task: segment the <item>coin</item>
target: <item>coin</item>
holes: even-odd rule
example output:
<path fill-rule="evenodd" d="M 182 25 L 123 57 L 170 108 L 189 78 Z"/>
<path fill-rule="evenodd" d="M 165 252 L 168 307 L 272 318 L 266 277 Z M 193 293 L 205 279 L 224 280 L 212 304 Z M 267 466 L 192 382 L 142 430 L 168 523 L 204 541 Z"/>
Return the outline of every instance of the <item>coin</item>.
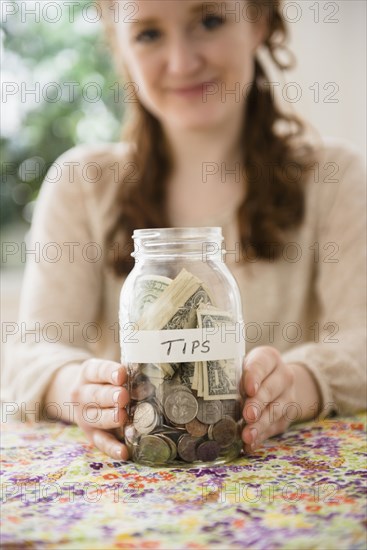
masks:
<path fill-rule="evenodd" d="M 132 424 L 129 424 L 125 426 L 124 432 L 124 436 L 125 442 L 132 444 L 136 441 L 139 436 L 138 432 L 136 430 Z"/>
<path fill-rule="evenodd" d="M 138 404 L 134 411 L 133 422 L 134 428 L 141 434 L 147 434 L 152 432 L 159 422 L 159 417 L 153 405 L 147 402 L 143 402 Z"/>
<path fill-rule="evenodd" d="M 131 387 L 130 394 L 131 399 L 138 401 L 142 401 L 143 400 L 154 394 L 155 388 L 154 386 L 145 375 L 140 375 L 135 378 L 133 382 Z"/>
<path fill-rule="evenodd" d="M 227 400 L 222 400 L 222 410 L 223 416 L 229 416 L 236 420 L 238 420 L 241 416 L 240 410 L 241 410 L 240 402 L 238 400 L 230 399 L 225 399 Z"/>
<path fill-rule="evenodd" d="M 199 444 L 196 450 L 196 455 L 198 460 L 205 462 L 209 462 L 215 460 L 219 456 L 220 450 L 220 446 L 218 442 L 214 441 L 206 441 L 200 444 Z"/>
<path fill-rule="evenodd" d="M 159 433 L 162 433 L 169 438 L 177 445 L 179 438 L 183 435 L 187 435 L 187 433 L 184 429 L 178 428 L 172 428 L 172 426 L 167 426 L 163 425 Z"/>
<path fill-rule="evenodd" d="M 187 423 L 194 419 L 198 411 L 198 403 L 194 396 L 189 392 L 180 388 L 175 388 L 169 396 L 165 399 L 164 406 L 165 414 L 170 421 L 176 424 L 182 425 Z"/>
<path fill-rule="evenodd" d="M 158 415 L 163 415 L 164 413 L 164 409 L 161 400 L 156 397 L 152 397 L 148 402 L 151 404 L 156 411 Z"/>
<path fill-rule="evenodd" d="M 200 437 L 205 435 L 208 431 L 208 425 L 204 424 L 201 422 L 196 418 L 190 421 L 191 422 L 185 424 L 185 428 L 189 434 L 195 437 Z"/>
<path fill-rule="evenodd" d="M 162 384 L 161 384 L 157 391 L 157 397 L 160 399 L 161 403 L 165 403 L 166 400 L 168 396 L 169 396 L 174 392 L 179 390 L 181 391 L 185 391 L 189 393 L 191 393 L 189 389 L 186 387 L 178 384 L 171 381 L 166 381 Z"/>
<path fill-rule="evenodd" d="M 186 433 L 185 425 L 183 424 L 177 424 L 169 420 L 169 418 L 165 416 L 166 419 L 168 424 L 170 427 L 176 429 L 181 430 L 183 429 Z"/>
<path fill-rule="evenodd" d="M 214 426 L 212 423 L 210 426 L 209 424 L 207 435 L 208 433 L 208 438 L 211 440 L 213 440 L 213 426 Z"/>
<path fill-rule="evenodd" d="M 144 461 L 157 464 L 162 463 L 166 463 L 170 458 L 172 454 L 171 448 L 169 444 L 161 437 L 157 435 L 146 435 L 141 437 L 138 450 L 136 451 L 137 459 L 140 461 Z"/>
<path fill-rule="evenodd" d="M 186 386 L 182 384 L 180 380 L 177 378 L 177 374 L 175 374 L 175 376 L 170 380 L 165 380 L 161 385 L 160 389 L 160 393 L 163 394 L 164 398 L 165 398 L 173 392 L 171 391 L 177 390 L 186 391 L 190 393 L 191 393 L 190 389 Z"/>
<path fill-rule="evenodd" d="M 169 438 L 166 434 L 160 432 L 159 437 L 169 445 L 171 453 L 170 454 L 169 461 L 174 461 L 177 456 L 177 447 L 173 440 Z"/>
<path fill-rule="evenodd" d="M 184 434 L 186 435 L 181 436 L 178 442 L 177 449 L 179 455 L 184 461 L 189 462 L 193 462 L 197 459 L 196 452 L 196 447 L 199 441 L 200 443 L 200 438 L 194 438 L 188 434 Z"/>
<path fill-rule="evenodd" d="M 202 397 L 197 399 L 198 406 L 197 419 L 201 422 L 205 424 L 214 424 L 219 421 L 222 417 L 222 405 L 221 401 L 217 400 L 204 400 Z"/>
<path fill-rule="evenodd" d="M 225 417 L 219 421 L 213 426 L 212 431 L 212 439 L 218 442 L 221 447 L 226 447 L 232 444 L 235 440 L 237 436 L 237 423 L 230 417 Z"/>

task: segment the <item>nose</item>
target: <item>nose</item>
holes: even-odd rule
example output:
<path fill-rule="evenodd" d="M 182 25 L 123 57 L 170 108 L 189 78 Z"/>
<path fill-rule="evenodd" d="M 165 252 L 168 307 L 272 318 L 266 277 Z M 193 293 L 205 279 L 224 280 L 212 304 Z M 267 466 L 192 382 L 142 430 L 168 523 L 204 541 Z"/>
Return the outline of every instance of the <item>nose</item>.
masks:
<path fill-rule="evenodd" d="M 167 49 L 167 63 L 169 72 L 174 75 L 189 75 L 196 72 L 202 66 L 202 59 L 199 51 L 197 45 L 184 36 L 176 36 L 171 42 Z"/>

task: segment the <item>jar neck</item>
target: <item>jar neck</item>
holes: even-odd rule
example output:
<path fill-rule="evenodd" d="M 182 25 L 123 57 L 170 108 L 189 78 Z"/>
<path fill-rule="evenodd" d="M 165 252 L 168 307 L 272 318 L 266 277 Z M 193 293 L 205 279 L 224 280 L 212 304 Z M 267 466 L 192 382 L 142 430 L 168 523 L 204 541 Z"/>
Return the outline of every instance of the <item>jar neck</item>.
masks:
<path fill-rule="evenodd" d="M 170 256 L 201 258 L 204 261 L 221 259 L 222 253 L 222 249 L 223 237 L 221 228 L 217 227 L 209 228 L 171 228 L 153 229 L 135 230 L 133 235 L 134 245 L 134 251 L 132 255 L 135 258 L 162 258 Z"/>

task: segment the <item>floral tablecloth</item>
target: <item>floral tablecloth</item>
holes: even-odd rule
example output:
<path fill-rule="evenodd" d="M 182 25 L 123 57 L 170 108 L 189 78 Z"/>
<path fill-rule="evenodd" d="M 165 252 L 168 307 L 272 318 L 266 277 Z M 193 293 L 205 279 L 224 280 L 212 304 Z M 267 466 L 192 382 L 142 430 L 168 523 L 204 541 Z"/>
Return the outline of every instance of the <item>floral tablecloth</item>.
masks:
<path fill-rule="evenodd" d="M 336 418 L 296 425 L 286 434 L 267 441 L 259 450 L 228 465 L 214 468 L 156 469 L 111 460 L 87 443 L 78 427 L 60 423 L 7 423 L 3 425 L 2 448 L 2 548 L 9 549 L 172 549 L 298 549 L 366 549 L 366 414 L 360 414 L 353 417 Z"/>

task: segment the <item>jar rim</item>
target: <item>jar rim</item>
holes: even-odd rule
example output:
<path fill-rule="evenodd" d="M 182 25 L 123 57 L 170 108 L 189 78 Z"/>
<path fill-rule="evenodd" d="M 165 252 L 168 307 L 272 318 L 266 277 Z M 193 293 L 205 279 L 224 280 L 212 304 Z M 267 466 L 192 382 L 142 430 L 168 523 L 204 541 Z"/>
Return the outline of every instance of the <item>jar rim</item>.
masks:
<path fill-rule="evenodd" d="M 134 239 L 141 239 L 158 240 L 167 238 L 170 239 L 174 238 L 185 239 L 200 240 L 204 238 L 223 239 L 222 231 L 222 227 L 171 227 L 169 228 L 162 228 L 140 229 L 134 230 L 132 238 Z"/>

